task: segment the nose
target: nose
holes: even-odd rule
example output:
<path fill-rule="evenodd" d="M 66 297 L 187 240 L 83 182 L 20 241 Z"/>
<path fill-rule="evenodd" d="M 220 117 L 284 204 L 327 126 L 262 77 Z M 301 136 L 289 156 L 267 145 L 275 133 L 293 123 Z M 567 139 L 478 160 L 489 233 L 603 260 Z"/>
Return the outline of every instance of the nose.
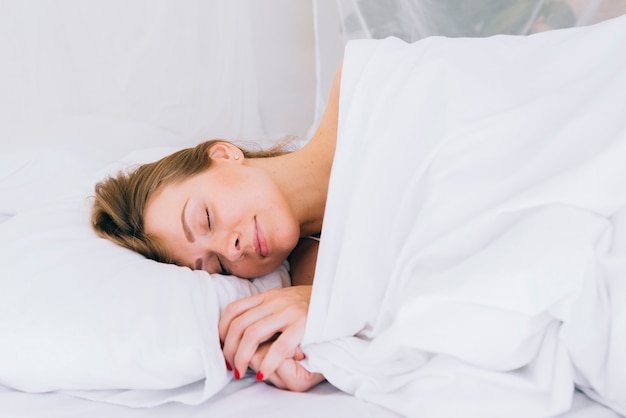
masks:
<path fill-rule="evenodd" d="M 242 246 L 240 240 L 240 233 L 233 231 L 231 232 L 225 233 L 218 244 L 218 252 L 224 257 L 230 261 L 236 261 L 240 259 L 242 255 Z"/>

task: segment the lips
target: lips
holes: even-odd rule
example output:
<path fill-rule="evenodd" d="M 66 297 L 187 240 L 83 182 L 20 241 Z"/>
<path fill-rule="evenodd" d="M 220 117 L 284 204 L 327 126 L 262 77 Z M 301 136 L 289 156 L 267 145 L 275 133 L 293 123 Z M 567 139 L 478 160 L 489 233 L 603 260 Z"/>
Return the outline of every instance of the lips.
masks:
<path fill-rule="evenodd" d="M 266 240 L 262 230 L 261 229 L 258 224 L 255 216 L 255 232 L 254 247 L 255 251 L 258 255 L 262 257 L 266 257 L 268 253 L 268 248 Z"/>

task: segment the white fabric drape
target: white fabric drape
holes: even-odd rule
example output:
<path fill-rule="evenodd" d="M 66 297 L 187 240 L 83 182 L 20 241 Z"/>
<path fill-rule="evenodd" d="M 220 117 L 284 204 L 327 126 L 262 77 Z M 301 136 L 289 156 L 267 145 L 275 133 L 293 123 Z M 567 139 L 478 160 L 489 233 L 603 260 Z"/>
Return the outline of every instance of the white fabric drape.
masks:
<path fill-rule="evenodd" d="M 622 0 L 383 0 L 314 0 L 317 71 L 318 81 L 316 111 L 316 118 L 320 117 L 326 103 L 334 71 L 342 58 L 345 42 L 354 39 L 379 39 L 394 36 L 409 42 L 413 42 L 425 37 L 438 35 L 453 37 L 481 37 L 499 34 L 510 34 L 523 35 L 553 29 L 588 25 L 626 13 L 626 1 Z"/>

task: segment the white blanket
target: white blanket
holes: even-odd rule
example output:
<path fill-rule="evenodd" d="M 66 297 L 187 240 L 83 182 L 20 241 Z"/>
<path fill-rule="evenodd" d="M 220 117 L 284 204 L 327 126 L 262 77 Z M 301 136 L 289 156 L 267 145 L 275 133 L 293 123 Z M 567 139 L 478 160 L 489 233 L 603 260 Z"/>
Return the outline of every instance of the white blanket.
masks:
<path fill-rule="evenodd" d="M 342 76 L 339 135 L 304 346 L 307 368 L 322 372 L 333 385 L 360 398 L 380 404 L 407 416 L 426 417 L 523 417 L 552 416 L 569 409 L 575 387 L 624 415 L 626 408 L 626 209 L 626 16 L 591 27 L 549 32 L 527 37 L 500 36 L 483 39 L 428 38 L 411 45 L 396 39 L 351 42 L 347 47 Z"/>

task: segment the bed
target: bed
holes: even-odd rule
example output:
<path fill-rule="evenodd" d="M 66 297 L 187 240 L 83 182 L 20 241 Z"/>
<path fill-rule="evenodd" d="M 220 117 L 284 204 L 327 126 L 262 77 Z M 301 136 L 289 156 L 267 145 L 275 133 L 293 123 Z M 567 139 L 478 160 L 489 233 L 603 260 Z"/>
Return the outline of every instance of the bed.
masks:
<path fill-rule="evenodd" d="M 265 146 L 289 134 L 304 142 L 320 114 L 330 77 L 329 69 L 337 65 L 347 39 L 404 35 L 406 42 L 437 34 L 460 36 L 445 29 L 403 21 L 379 25 L 376 33 L 363 34 L 363 27 L 376 28 L 381 11 L 369 2 L 292 2 L 276 0 L 262 4 L 231 2 L 161 2 L 58 2 L 5 2 L 0 5 L 3 66 L 0 70 L 1 112 L 0 197 L 0 266 L 1 288 L 0 411 L 4 417 L 36 417 L 245 416 L 401 416 L 399 409 L 353 396 L 327 382 L 306 393 L 290 393 L 256 382 L 252 374 L 236 382 L 225 370 L 214 325 L 221 309 L 232 299 L 289 284 L 286 265 L 265 277 L 249 281 L 155 263 L 96 238 L 88 227 L 89 199 L 94 183 L 109 173 L 135 166 L 212 136 Z M 620 415 L 577 390 L 564 417 L 614 417 Z M 584 26 L 620 13 L 605 10 L 612 2 L 579 3 L 571 25 Z M 395 2 L 391 16 L 413 16 Z M 426 3 L 412 2 L 408 11 L 426 10 Z M 498 63 L 487 56 L 481 61 L 486 68 Z M 419 32 L 398 31 L 403 27 L 423 29 Z M 529 33 L 530 26 L 522 25 L 521 33 Z M 308 354 L 315 359 L 315 346 Z"/>

